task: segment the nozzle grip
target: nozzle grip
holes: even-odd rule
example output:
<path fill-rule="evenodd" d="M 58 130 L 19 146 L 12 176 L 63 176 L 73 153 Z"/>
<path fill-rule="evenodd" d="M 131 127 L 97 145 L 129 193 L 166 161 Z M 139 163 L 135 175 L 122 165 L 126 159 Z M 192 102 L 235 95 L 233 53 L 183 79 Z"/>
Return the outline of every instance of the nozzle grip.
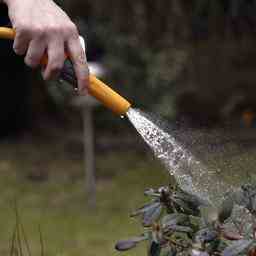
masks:
<path fill-rule="evenodd" d="M 105 106 L 110 109 L 115 113 L 119 115 L 124 115 L 128 110 L 131 105 L 127 100 L 122 97 L 108 86 L 97 78 L 97 77 L 91 74 L 90 73 L 89 80 L 89 84 L 88 91 L 90 95 L 94 97 L 98 100 Z M 77 81 L 76 76 L 71 62 L 68 58 L 65 62 L 64 66 L 60 75 L 61 78 L 70 83 L 76 88 L 77 88 Z"/>

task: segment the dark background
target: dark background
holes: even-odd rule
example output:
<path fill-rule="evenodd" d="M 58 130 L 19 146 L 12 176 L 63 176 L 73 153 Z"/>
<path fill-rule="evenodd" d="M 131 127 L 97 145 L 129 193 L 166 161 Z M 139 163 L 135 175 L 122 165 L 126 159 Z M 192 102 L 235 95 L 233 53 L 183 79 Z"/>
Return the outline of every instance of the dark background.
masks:
<path fill-rule="evenodd" d="M 86 38 L 88 60 L 100 62 L 107 71 L 104 79 L 131 101 L 138 107 L 158 113 L 170 120 L 186 119 L 191 125 L 216 126 L 231 122 L 240 125 L 240 120 L 244 112 L 250 112 L 254 117 L 255 107 L 255 88 L 254 84 L 255 50 L 255 1 L 219 1 L 202 0 L 198 1 L 161 1 L 157 3 L 153 1 L 107 1 L 58 1 L 77 24 L 82 34 Z M 24 128 L 31 127 L 52 114 L 56 114 L 56 109 L 54 96 L 48 97 L 47 88 L 33 72 L 22 65 L 22 60 L 15 57 L 12 52 L 11 43 L 1 41 L 1 49 L 9 49 L 1 51 L 1 75 L 2 79 L 1 108 L 1 135 L 6 135 L 8 131 L 19 131 Z M 112 120 L 112 115 L 106 111 L 101 111 L 97 116 L 97 128 L 106 132 L 118 125 L 119 121 Z M 57 108 L 60 115 L 64 114 L 62 108 Z M 55 116 L 50 122 L 54 122 Z M 67 107 L 64 103 L 63 108 Z"/>

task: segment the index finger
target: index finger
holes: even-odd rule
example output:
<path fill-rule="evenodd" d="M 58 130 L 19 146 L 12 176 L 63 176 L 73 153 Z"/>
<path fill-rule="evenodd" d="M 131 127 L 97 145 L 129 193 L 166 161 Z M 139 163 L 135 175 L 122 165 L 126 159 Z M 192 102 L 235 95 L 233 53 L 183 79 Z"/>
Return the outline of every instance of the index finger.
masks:
<path fill-rule="evenodd" d="M 79 38 L 75 39 L 70 39 L 67 43 L 66 45 L 69 57 L 72 62 L 73 66 L 77 79 L 79 92 L 83 94 L 87 93 L 89 84 L 89 69 L 87 63 L 86 55 L 84 50 L 83 49 L 79 40 Z"/>

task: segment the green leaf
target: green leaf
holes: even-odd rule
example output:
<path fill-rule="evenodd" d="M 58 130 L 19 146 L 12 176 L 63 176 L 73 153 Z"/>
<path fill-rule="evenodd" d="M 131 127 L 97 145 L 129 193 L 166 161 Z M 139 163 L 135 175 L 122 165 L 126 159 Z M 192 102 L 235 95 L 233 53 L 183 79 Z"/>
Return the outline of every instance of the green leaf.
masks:
<path fill-rule="evenodd" d="M 218 217 L 218 219 L 220 223 L 224 223 L 225 221 L 226 220 L 231 216 L 234 205 L 234 198 L 231 196 L 228 197 L 223 201 L 221 206 L 219 210 Z"/>
<path fill-rule="evenodd" d="M 164 232 L 168 232 L 167 233 L 171 231 L 179 232 L 192 233 L 193 231 L 194 230 L 189 227 L 176 225 L 174 224 L 172 225 L 167 226 L 164 230 Z"/>
<path fill-rule="evenodd" d="M 181 245 L 185 248 L 191 247 L 192 243 L 192 239 L 190 237 L 188 233 L 180 232 L 176 232 L 174 233 L 170 236 L 170 240 L 176 242 L 180 245 Z"/>
<path fill-rule="evenodd" d="M 233 193 L 232 194 L 231 196 L 233 197 L 236 204 L 242 206 L 247 207 L 249 205 L 250 201 L 248 196 L 246 192 L 245 194 L 243 189 L 240 189 L 238 190 Z"/>
<path fill-rule="evenodd" d="M 256 197 L 253 197 L 251 200 L 252 206 L 252 210 L 255 214 L 256 210 Z"/>
<path fill-rule="evenodd" d="M 207 252 L 194 249 L 193 249 L 191 253 L 191 256 L 209 256 L 209 254 Z"/>
<path fill-rule="evenodd" d="M 252 197 L 256 196 L 256 186 L 251 184 L 244 184 L 246 185 L 242 185 L 241 188 L 246 195 L 251 198 Z"/>
<path fill-rule="evenodd" d="M 135 247 L 138 243 L 147 239 L 145 236 L 139 236 L 137 237 L 133 237 L 129 239 L 125 240 L 121 240 L 116 243 L 115 248 L 116 250 L 121 251 L 126 251 L 131 249 Z"/>
<path fill-rule="evenodd" d="M 181 199 L 179 198 L 173 197 L 172 200 L 177 208 L 178 208 L 178 210 L 183 212 L 184 213 L 193 215 L 197 215 L 197 211 L 194 211 L 194 209 L 191 209 L 189 205 Z"/>
<path fill-rule="evenodd" d="M 159 198 L 161 194 L 161 193 L 153 189 L 148 189 L 144 191 L 144 195 L 146 196 L 155 197 Z"/>
<path fill-rule="evenodd" d="M 196 233 L 195 240 L 202 243 L 206 243 L 210 242 L 214 240 L 218 237 L 218 232 L 215 230 L 211 228 L 205 228 L 200 230 Z"/>
<path fill-rule="evenodd" d="M 119 240 L 115 246 L 115 249 L 119 251 L 126 251 L 131 249 L 135 247 L 136 247 L 137 244 L 138 243 L 132 240 L 121 240 L 120 242 Z"/>
<path fill-rule="evenodd" d="M 198 209 L 198 207 L 203 206 L 208 206 L 211 204 L 206 200 L 201 198 L 196 195 L 187 193 L 188 192 L 182 191 L 180 192 L 175 192 L 175 197 L 180 199 L 186 202 L 190 205 L 191 208 L 194 208 L 194 210 Z"/>
<path fill-rule="evenodd" d="M 148 227 L 152 225 L 154 222 L 158 220 L 160 216 L 162 211 L 162 207 L 160 203 L 159 204 L 155 204 L 154 207 L 152 207 L 144 213 L 142 219 L 142 223 L 144 227 Z"/>
<path fill-rule="evenodd" d="M 207 244 L 205 250 L 206 248 L 206 250 L 211 256 L 214 252 L 218 251 L 218 248 L 220 244 L 220 240 L 218 239 L 216 239 Z"/>
<path fill-rule="evenodd" d="M 161 250 L 161 252 L 160 256 L 176 256 L 177 254 L 177 250 L 176 249 L 172 247 L 167 247 L 169 248 L 165 248 Z"/>
<path fill-rule="evenodd" d="M 151 211 L 151 210 L 156 208 L 160 206 L 161 205 L 160 202 L 156 201 L 154 201 L 150 203 L 145 205 L 132 213 L 130 216 L 133 217 L 137 217 L 135 216 L 141 215 L 147 212 L 147 211 Z"/>
<path fill-rule="evenodd" d="M 163 228 L 170 225 L 174 225 L 187 223 L 189 220 L 189 216 L 185 215 L 186 214 L 176 213 L 172 213 L 174 214 L 169 214 L 164 216 L 161 221 L 161 225 L 162 223 Z"/>
<path fill-rule="evenodd" d="M 254 241 L 252 240 L 239 240 L 234 242 L 229 246 L 222 252 L 222 256 L 234 256 L 238 255 L 243 252 L 249 250 L 252 245 Z"/>
<path fill-rule="evenodd" d="M 242 185 L 240 189 L 234 193 L 236 197 L 236 203 L 239 205 L 243 206 L 249 210 L 252 214 L 255 214 L 256 210 L 256 187 L 255 185 L 247 184 L 246 185 Z"/>
<path fill-rule="evenodd" d="M 160 244 L 153 241 L 150 246 L 149 252 L 149 256 L 160 256 L 161 251 L 161 247 Z"/>
<path fill-rule="evenodd" d="M 201 216 L 202 216 L 206 226 L 210 225 L 216 221 L 218 220 L 218 209 L 212 206 L 208 206 L 210 207 L 202 207 L 200 208 Z"/>

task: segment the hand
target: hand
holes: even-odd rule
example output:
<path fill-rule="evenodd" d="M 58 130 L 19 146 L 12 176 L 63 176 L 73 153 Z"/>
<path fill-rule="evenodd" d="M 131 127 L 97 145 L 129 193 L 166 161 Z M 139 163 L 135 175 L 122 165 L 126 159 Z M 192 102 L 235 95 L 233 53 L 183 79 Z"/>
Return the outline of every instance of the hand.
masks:
<path fill-rule="evenodd" d="M 21 55 L 25 55 L 25 63 L 29 66 L 33 68 L 38 66 L 44 54 L 46 53 L 48 57 L 48 63 L 43 72 L 44 79 L 48 80 L 58 75 L 62 68 L 65 60 L 65 51 L 68 53 L 73 65 L 77 78 L 79 91 L 84 93 L 87 89 L 89 72 L 86 60 L 86 56 L 79 41 L 79 34 L 77 28 L 64 11 L 51 0 L 3 0 L 8 6 L 9 16 L 16 33 L 13 47 L 16 54 Z"/>

